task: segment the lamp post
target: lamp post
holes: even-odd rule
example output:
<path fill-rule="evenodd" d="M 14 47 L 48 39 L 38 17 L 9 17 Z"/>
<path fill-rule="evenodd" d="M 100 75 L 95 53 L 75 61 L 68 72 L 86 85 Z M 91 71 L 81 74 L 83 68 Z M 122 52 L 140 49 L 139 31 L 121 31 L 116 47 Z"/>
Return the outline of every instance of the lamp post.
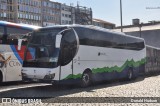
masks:
<path fill-rule="evenodd" d="M 122 20 L 123 22 L 122 17 L 122 0 L 120 0 L 120 11 L 121 23 L 121 32 L 123 32 L 123 23 Z"/>
<path fill-rule="evenodd" d="M 140 37 L 141 39 L 141 37 L 142 33 L 141 35 L 142 29 L 141 30 L 142 26 L 142 23 L 139 24 L 139 29 Z"/>

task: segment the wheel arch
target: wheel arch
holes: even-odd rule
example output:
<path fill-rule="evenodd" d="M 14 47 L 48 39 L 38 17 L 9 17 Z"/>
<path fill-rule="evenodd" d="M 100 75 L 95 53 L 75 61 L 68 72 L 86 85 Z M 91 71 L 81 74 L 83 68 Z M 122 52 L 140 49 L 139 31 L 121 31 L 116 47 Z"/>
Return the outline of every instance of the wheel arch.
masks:
<path fill-rule="evenodd" d="M 86 68 L 83 73 L 83 74 L 88 72 L 91 73 L 92 73 L 91 69 L 90 68 Z"/>
<path fill-rule="evenodd" d="M 86 68 L 83 73 L 81 79 L 81 85 L 80 83 L 81 87 L 85 87 L 90 86 L 93 82 L 92 72 L 90 68 Z"/>

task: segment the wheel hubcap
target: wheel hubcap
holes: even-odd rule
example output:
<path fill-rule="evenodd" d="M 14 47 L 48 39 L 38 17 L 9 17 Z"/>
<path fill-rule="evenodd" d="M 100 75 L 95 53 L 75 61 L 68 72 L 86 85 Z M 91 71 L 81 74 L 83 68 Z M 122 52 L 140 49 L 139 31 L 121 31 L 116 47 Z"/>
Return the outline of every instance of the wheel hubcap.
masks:
<path fill-rule="evenodd" d="M 86 84 L 89 83 L 89 75 L 88 74 L 84 74 L 83 76 L 83 80 Z"/>
<path fill-rule="evenodd" d="M 132 77 L 132 73 L 133 72 L 129 71 L 128 78 L 131 79 Z"/>

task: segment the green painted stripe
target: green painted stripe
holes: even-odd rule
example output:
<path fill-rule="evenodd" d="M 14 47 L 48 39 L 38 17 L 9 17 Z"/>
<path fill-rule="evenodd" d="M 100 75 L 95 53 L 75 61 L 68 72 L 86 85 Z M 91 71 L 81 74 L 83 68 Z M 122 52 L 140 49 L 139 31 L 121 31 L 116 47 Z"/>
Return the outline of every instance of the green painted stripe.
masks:
<path fill-rule="evenodd" d="M 136 61 L 136 63 L 132 58 L 130 61 L 128 60 L 120 67 L 119 67 L 116 65 L 112 67 L 108 67 L 98 68 L 94 68 L 92 69 L 92 73 L 96 74 L 96 73 L 111 72 L 115 71 L 120 72 L 121 72 L 127 67 L 138 67 L 146 63 L 146 58 L 141 59 L 140 61 Z M 64 80 L 69 79 L 75 79 L 83 77 L 82 76 L 82 74 L 78 73 L 80 74 L 74 75 L 71 74 L 69 75 L 65 78 L 64 79 Z"/>
<path fill-rule="evenodd" d="M 118 71 L 116 72 L 121 72 L 127 67 L 135 67 L 135 68 L 140 66 L 141 65 L 145 64 L 146 62 L 146 58 L 144 58 L 139 61 L 135 62 L 133 59 L 129 61 L 128 59 L 121 67 L 116 66 L 118 65 L 112 67 L 108 67 L 98 68 L 93 68 L 92 71 L 94 74 L 97 73 L 109 72 Z"/>
<path fill-rule="evenodd" d="M 73 74 L 68 75 L 65 79 L 65 80 L 68 79 L 75 79 L 83 77 L 82 76 L 82 74 L 73 75 L 75 74 L 71 75 Z"/>

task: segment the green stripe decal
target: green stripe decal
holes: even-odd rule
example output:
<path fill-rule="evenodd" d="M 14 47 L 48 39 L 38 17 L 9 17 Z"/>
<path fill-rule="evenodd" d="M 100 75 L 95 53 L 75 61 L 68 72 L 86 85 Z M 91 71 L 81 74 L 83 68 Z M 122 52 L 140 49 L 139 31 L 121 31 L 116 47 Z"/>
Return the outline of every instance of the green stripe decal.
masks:
<path fill-rule="evenodd" d="M 73 74 L 71 74 L 69 75 L 64 79 L 74 79 L 81 78 L 82 74 L 73 75 L 75 74 L 71 75 Z"/>
<path fill-rule="evenodd" d="M 116 65 L 112 67 L 108 67 L 98 68 L 94 68 L 92 69 L 92 73 L 96 74 L 97 73 L 111 72 L 115 71 L 113 72 L 117 71 L 115 72 L 121 72 L 127 67 L 135 67 L 135 68 L 140 66 L 146 63 L 146 58 L 141 59 L 140 61 L 136 61 L 136 63 L 132 58 L 130 61 L 128 60 L 120 67 L 119 67 Z M 82 74 L 78 73 L 80 74 L 74 75 L 71 74 L 69 75 L 65 78 L 64 77 L 65 81 L 67 79 L 75 79 L 83 77 L 82 76 Z"/>
<path fill-rule="evenodd" d="M 92 73 L 95 73 L 93 74 L 97 73 L 110 72 L 116 71 L 117 72 L 121 72 L 127 67 L 139 67 L 141 65 L 145 64 L 146 60 L 146 58 L 144 58 L 139 61 L 135 62 L 133 59 L 129 61 L 128 59 L 121 67 L 116 66 L 118 65 L 111 67 L 97 68 L 96 69 L 94 68 L 92 69 Z"/>

